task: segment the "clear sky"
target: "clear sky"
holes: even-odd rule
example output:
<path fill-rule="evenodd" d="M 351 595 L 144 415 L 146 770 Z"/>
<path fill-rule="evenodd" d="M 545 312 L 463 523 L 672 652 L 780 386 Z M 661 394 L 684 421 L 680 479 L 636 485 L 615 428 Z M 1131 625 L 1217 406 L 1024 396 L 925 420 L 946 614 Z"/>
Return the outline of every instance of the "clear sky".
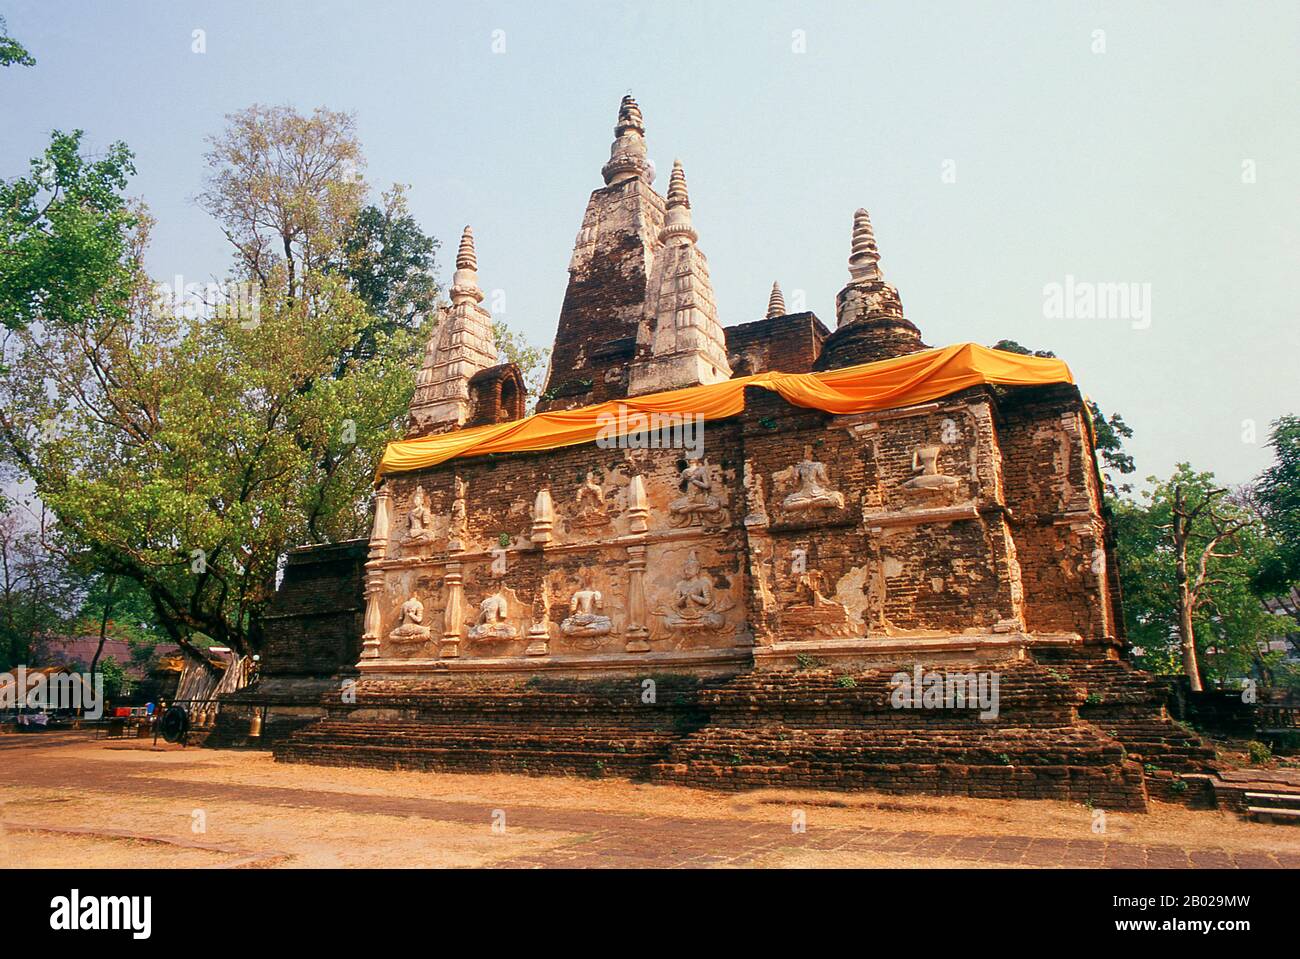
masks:
<path fill-rule="evenodd" d="M 139 174 L 131 186 L 159 218 L 150 263 L 157 277 L 206 280 L 231 262 L 226 241 L 193 199 L 202 186 L 204 138 L 221 130 L 224 114 L 257 103 L 355 110 L 375 192 L 396 180 L 411 184 L 413 212 L 445 245 L 439 262 L 445 280 L 460 227 L 474 224 L 483 288 L 505 292 L 506 321 L 549 346 L 564 292 L 568 260 L 588 194 L 600 184 L 619 98 L 631 90 L 641 103 L 661 192 L 673 157 L 681 158 L 724 325 L 761 318 L 773 279 L 833 326 L 835 293 L 846 283 L 852 211 L 870 209 L 886 273 L 930 345 L 1011 338 L 1067 358 L 1084 390 L 1132 424 L 1139 475 L 1165 474 L 1182 458 L 1231 482 L 1246 481 L 1268 463 L 1267 422 L 1285 412 L 1300 413 L 1300 215 L 1300 14 L 1295 3 L 807 2 L 350 3 L 0 0 L 0 11 L 39 64 L 0 73 L 0 176 L 21 173 L 54 129 L 83 128 L 95 150 L 121 138 L 136 152 Z M 1050 317 L 1044 288 L 1073 283 L 1133 283 L 1151 292 L 1149 317 Z M 194 30 L 205 30 L 206 53 L 192 52 Z"/>

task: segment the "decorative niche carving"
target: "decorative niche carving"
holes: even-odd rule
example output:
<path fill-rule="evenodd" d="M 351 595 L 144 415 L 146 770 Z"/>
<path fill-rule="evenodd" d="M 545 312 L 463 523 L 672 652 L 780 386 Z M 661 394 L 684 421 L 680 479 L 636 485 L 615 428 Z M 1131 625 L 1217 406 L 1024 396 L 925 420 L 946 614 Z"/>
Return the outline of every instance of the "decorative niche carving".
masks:
<path fill-rule="evenodd" d="M 502 591 L 488 595 L 479 605 L 479 611 L 468 631 L 467 638 L 472 641 L 498 641 L 511 640 L 517 637 L 519 630 L 508 622 L 510 610 L 508 601 Z"/>
<path fill-rule="evenodd" d="M 703 570 L 696 552 L 691 549 L 683 569 L 683 576 L 674 587 L 670 603 L 656 610 L 655 615 L 662 617 L 664 627 L 676 633 L 715 632 L 722 630 L 727 623 L 723 614 L 733 606 L 730 596 L 716 594 L 711 578 Z"/>
<path fill-rule="evenodd" d="M 785 512 L 794 513 L 826 509 L 842 509 L 845 504 L 844 494 L 830 487 L 829 475 L 825 464 L 813 458 L 811 446 L 805 446 L 804 459 L 794 466 L 794 479 L 798 487 L 785 497 L 782 503 Z"/>
<path fill-rule="evenodd" d="M 389 641 L 398 644 L 421 643 L 428 641 L 431 637 L 431 628 L 424 624 L 424 605 L 416 596 L 411 596 L 401 605 L 398 624 L 388 635 Z"/>
<path fill-rule="evenodd" d="M 681 471 L 679 485 L 682 495 L 669 503 L 670 524 L 675 527 L 699 524 L 721 512 L 722 508 L 721 500 L 714 494 L 710 467 L 706 459 L 694 463 L 688 462 Z"/>

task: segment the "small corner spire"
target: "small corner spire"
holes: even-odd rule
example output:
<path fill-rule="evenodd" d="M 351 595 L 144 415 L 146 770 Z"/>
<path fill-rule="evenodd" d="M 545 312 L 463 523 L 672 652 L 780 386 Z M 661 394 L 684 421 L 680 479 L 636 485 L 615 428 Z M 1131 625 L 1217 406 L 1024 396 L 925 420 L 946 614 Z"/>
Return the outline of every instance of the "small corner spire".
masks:
<path fill-rule="evenodd" d="M 781 289 L 778 282 L 774 281 L 769 298 L 767 310 L 766 318 L 770 319 L 781 316 L 786 315 L 786 307 Z"/>
<path fill-rule="evenodd" d="M 685 175 L 680 160 L 674 160 L 668 189 L 664 225 L 660 233 L 660 242 L 681 244 L 686 243 L 695 244 L 698 240 L 698 235 L 692 225 L 691 207 Z"/>

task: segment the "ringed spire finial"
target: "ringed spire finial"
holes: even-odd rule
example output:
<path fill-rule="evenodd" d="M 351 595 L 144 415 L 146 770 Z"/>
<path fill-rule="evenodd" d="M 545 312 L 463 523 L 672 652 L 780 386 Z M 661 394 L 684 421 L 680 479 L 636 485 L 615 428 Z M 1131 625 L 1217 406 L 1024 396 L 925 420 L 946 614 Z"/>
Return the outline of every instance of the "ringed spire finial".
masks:
<path fill-rule="evenodd" d="M 781 289 L 778 282 L 774 281 L 771 291 L 768 303 L 766 318 L 770 319 L 781 316 L 786 315 L 786 307 Z"/>

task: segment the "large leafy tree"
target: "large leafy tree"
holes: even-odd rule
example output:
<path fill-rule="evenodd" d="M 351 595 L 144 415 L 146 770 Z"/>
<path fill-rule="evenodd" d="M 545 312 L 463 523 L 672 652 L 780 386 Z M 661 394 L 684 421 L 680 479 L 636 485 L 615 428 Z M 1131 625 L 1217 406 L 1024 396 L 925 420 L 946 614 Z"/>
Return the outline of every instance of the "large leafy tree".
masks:
<path fill-rule="evenodd" d="M 258 281 L 264 288 L 278 283 L 290 300 L 301 294 L 312 273 L 324 272 L 338 260 L 365 200 L 364 158 L 356 132 L 355 117 L 320 107 L 307 117 L 290 107 L 255 105 L 227 116 L 227 128 L 209 139 L 208 177 L 199 202 L 217 220 L 236 251 L 237 271 Z"/>
<path fill-rule="evenodd" d="M 1265 595 L 1288 596 L 1300 582 L 1300 416 L 1286 415 L 1273 422 L 1269 444 L 1275 454 L 1275 462 L 1261 474 L 1254 488 L 1254 499 L 1274 542 L 1274 549 L 1261 565 L 1256 578 L 1256 586 Z"/>
<path fill-rule="evenodd" d="M 395 184 L 381 199 L 382 205 L 368 204 L 357 213 L 342 245 L 339 268 L 348 279 L 351 287 L 379 322 L 360 339 L 358 354 L 365 356 L 373 349 L 375 334 L 394 332 L 397 328 L 415 326 L 433 313 L 439 290 L 434 274 L 437 239 L 424 233 L 409 211 L 405 186 Z"/>
<path fill-rule="evenodd" d="M 34 648 L 42 637 L 62 630 L 72 617 L 77 600 L 74 581 L 61 557 L 49 548 L 45 540 L 45 515 L 28 516 L 18 505 L 10 504 L 0 515 L 0 670 L 8 670 L 14 666 L 30 662 Z"/>
<path fill-rule="evenodd" d="M 1213 474 L 1196 471 L 1182 463 L 1166 481 L 1149 476 L 1147 487 L 1138 498 L 1113 501 L 1113 521 L 1121 562 L 1121 579 L 1128 636 L 1142 664 L 1159 672 L 1195 672 L 1194 685 L 1202 678 L 1225 680 L 1255 672 L 1267 677 L 1278 656 L 1263 652 L 1266 641 L 1283 631 L 1278 618 L 1268 613 L 1250 586 L 1253 571 L 1271 547 L 1264 529 L 1239 496 L 1232 495 L 1215 483 Z M 1192 647 L 1189 653 L 1184 642 L 1185 619 L 1190 619 Z"/>
<path fill-rule="evenodd" d="M 5 305 L 34 303 L 31 314 L 6 335 L 0 378 L 0 434 L 5 452 L 57 518 L 52 537 L 78 564 L 143 590 L 161 629 L 185 646 L 205 636 L 245 652 L 258 644 L 258 618 L 274 588 L 277 566 L 287 546 L 363 535 L 373 463 L 400 428 L 410 396 L 421 331 L 376 329 L 377 319 L 337 264 L 351 223 L 360 154 L 346 143 L 350 120 L 331 132 L 320 110 L 306 126 L 274 110 L 271 123 L 243 115 L 226 156 L 241 159 L 217 176 L 224 228 L 236 247 L 240 275 L 255 284 L 255 315 L 221 310 L 191 314 L 159 297 L 141 265 L 151 223 L 142 210 L 131 211 L 113 181 L 114 200 L 90 208 L 117 227 L 119 210 L 131 212 L 118 257 L 69 309 L 56 310 L 20 282 L 5 291 Z M 267 178 L 249 158 L 272 157 L 283 176 Z M 356 347 L 368 330 L 372 345 L 363 355 Z M 281 216 L 270 228 L 260 218 L 269 212 Z M 253 179 L 249 185 L 235 182 L 238 169 Z M 88 162 L 79 157 L 68 168 L 84 170 Z"/>

